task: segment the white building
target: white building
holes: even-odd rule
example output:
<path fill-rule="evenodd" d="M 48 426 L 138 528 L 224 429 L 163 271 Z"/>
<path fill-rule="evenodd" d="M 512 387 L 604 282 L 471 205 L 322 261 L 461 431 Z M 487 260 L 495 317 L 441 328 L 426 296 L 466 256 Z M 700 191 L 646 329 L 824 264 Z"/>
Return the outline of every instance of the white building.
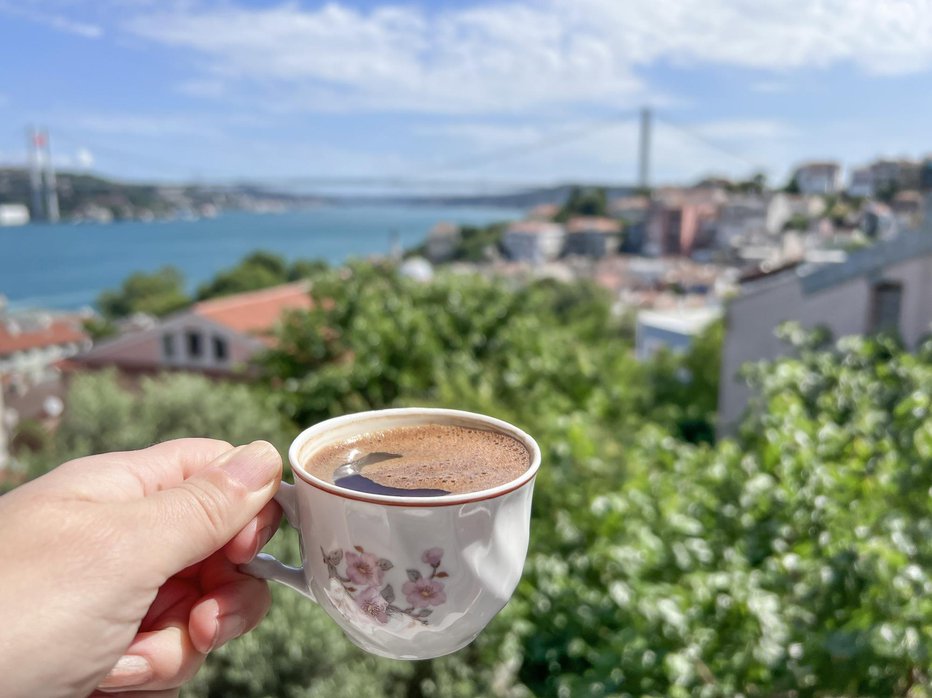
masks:
<path fill-rule="evenodd" d="M 517 261 L 526 261 L 536 263 L 540 263 L 552 260 L 559 256 L 562 251 L 566 234 L 563 225 L 546 221 L 528 220 L 513 222 L 507 229 L 503 238 L 503 246 L 510 259 Z"/>
<path fill-rule="evenodd" d="M 717 307 L 684 308 L 665 310 L 643 310 L 638 313 L 636 324 L 636 359 L 643 361 L 649 359 L 660 350 L 665 349 L 675 353 L 684 352 L 690 347 L 694 338 L 721 317 L 721 309 Z"/>
<path fill-rule="evenodd" d="M 859 197 L 873 197 L 875 193 L 874 181 L 873 174 L 870 167 L 857 168 L 852 171 L 848 191 L 848 195 Z"/>
<path fill-rule="evenodd" d="M 825 327 L 836 337 L 886 331 L 897 331 L 908 347 L 915 347 L 921 338 L 932 329 L 932 231 L 904 233 L 849 255 L 845 261 L 835 264 L 801 264 L 742 283 L 738 296 L 728 303 L 725 318 L 726 334 L 723 348 L 719 395 L 719 432 L 728 433 L 738 424 L 750 397 L 748 388 L 738 376 L 739 368 L 749 362 L 774 359 L 787 353 L 787 346 L 774 335 L 777 328 L 786 321 L 796 321 L 806 328 Z"/>
<path fill-rule="evenodd" d="M 81 326 L 81 318 L 74 316 L 57 316 L 44 312 L 6 314 L 0 310 L 0 377 L 7 376 L 7 382 L 26 385 L 47 379 L 49 370 L 56 362 L 73 356 L 90 348 L 92 342 Z"/>
<path fill-rule="evenodd" d="M 838 193 L 841 189 L 841 168 L 836 162 L 811 162 L 799 166 L 794 173 L 794 179 L 801 193 L 805 195 Z"/>
<path fill-rule="evenodd" d="M 20 204 L 0 204 L 0 227 L 26 225 L 30 220 L 30 215 L 27 206 Z"/>

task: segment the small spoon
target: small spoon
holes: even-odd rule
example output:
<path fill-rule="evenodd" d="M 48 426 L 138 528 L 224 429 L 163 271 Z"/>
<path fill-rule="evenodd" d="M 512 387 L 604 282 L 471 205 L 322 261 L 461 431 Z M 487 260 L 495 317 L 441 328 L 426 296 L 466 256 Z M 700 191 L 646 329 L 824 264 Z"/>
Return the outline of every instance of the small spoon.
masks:
<path fill-rule="evenodd" d="M 403 457 L 399 454 L 384 452 L 373 452 L 366 455 L 346 463 L 335 469 L 333 476 L 333 481 L 355 475 L 360 475 L 363 467 L 388 460 Z"/>

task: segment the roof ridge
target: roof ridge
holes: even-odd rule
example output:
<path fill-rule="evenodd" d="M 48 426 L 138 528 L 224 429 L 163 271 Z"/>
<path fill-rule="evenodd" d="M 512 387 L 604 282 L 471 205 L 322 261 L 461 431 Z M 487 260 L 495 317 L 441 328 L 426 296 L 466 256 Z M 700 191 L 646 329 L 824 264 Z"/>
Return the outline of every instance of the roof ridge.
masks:
<path fill-rule="evenodd" d="M 191 311 L 197 313 L 205 309 L 216 310 L 235 306 L 239 304 L 274 297 L 281 294 L 289 293 L 298 289 L 309 290 L 310 284 L 306 281 L 296 281 L 271 287 L 199 301 L 191 306 Z"/>

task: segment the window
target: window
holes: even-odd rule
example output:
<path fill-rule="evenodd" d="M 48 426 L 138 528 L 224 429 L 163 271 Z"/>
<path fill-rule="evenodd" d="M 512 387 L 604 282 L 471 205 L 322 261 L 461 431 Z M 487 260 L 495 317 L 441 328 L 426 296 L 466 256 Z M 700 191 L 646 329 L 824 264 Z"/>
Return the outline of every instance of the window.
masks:
<path fill-rule="evenodd" d="M 903 291 L 902 284 L 897 282 L 884 281 L 874 284 L 873 290 L 871 328 L 871 332 L 899 332 L 900 311 Z"/>
<path fill-rule="evenodd" d="M 163 356 L 167 359 L 172 359 L 175 355 L 175 337 L 171 334 L 162 334 L 162 344 Z"/>
<path fill-rule="evenodd" d="M 215 334 L 212 339 L 214 360 L 219 363 L 223 363 L 227 361 L 228 357 L 228 345 L 226 339 Z"/>
<path fill-rule="evenodd" d="M 200 359 L 203 354 L 203 346 L 202 337 L 200 333 L 193 331 L 188 331 L 186 335 L 187 343 L 187 351 L 189 358 Z"/>

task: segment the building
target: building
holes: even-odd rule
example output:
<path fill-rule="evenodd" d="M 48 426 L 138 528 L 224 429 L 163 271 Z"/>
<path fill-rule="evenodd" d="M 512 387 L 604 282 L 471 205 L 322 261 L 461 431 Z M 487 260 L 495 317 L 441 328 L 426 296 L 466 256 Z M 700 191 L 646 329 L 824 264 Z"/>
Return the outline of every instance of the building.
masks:
<path fill-rule="evenodd" d="M 918 189 L 920 181 L 920 166 L 918 162 L 907 159 L 878 159 L 869 165 L 874 193 L 875 194 L 888 190 Z"/>
<path fill-rule="evenodd" d="M 301 282 L 200 302 L 159 322 L 150 328 L 128 333 L 96 345 L 89 351 L 71 360 L 79 368 L 115 367 L 130 375 L 147 374 L 168 370 L 193 371 L 219 377 L 234 375 L 248 367 L 254 356 L 274 344 L 274 331 L 284 313 L 293 310 L 309 310 L 312 306 L 308 284 Z"/>
<path fill-rule="evenodd" d="M 917 191 L 900 191 L 895 195 L 891 204 L 891 209 L 899 224 L 907 229 L 912 228 L 917 228 L 921 222 L 923 210 L 923 199 L 921 194 Z"/>
<path fill-rule="evenodd" d="M 513 223 L 506 229 L 502 244 L 509 258 L 513 260 L 540 263 L 553 260 L 561 254 L 566 233 L 564 227 L 559 224 L 545 221 L 524 220 Z"/>
<path fill-rule="evenodd" d="M 801 165 L 795 170 L 793 178 L 801 194 L 807 195 L 822 194 L 831 194 L 838 193 L 841 189 L 841 168 L 836 162 L 812 162 Z"/>
<path fill-rule="evenodd" d="M 57 362 L 75 355 L 90 348 L 91 344 L 90 338 L 82 328 L 82 317 L 71 315 L 54 315 L 48 312 L 10 313 L 0 309 L 0 375 L 6 385 L 15 384 L 25 386 L 45 380 Z"/>
<path fill-rule="evenodd" d="M 528 220 L 551 221 L 560 213 L 560 207 L 556 204 L 539 204 L 531 209 L 526 216 Z"/>
<path fill-rule="evenodd" d="M 646 196 L 631 196 L 612 199 L 608 202 L 607 209 L 609 215 L 621 221 L 624 228 L 624 235 L 622 236 L 621 251 L 630 254 L 639 254 L 643 249 L 646 238 L 646 223 L 650 202 Z"/>
<path fill-rule="evenodd" d="M 861 167 L 853 170 L 851 174 L 850 181 L 847 192 L 851 196 L 872 198 L 875 193 L 873 176 L 870 167 Z"/>
<path fill-rule="evenodd" d="M 646 240 L 645 251 L 652 256 L 663 256 L 690 255 L 697 250 L 714 246 L 716 227 L 720 206 L 725 203 L 725 195 L 717 190 L 670 190 L 659 194 L 649 208 L 646 225 Z"/>
<path fill-rule="evenodd" d="M 806 328 L 825 327 L 836 337 L 868 334 L 880 331 L 897 331 L 908 347 L 915 347 L 932 325 L 932 231 L 903 233 L 851 254 L 842 262 L 835 264 L 798 264 L 770 273 L 759 274 L 742 282 L 738 295 L 727 305 L 725 320 L 726 334 L 723 348 L 719 395 L 719 432 L 728 433 L 736 426 L 746 407 L 750 396 L 748 388 L 738 376 L 739 368 L 749 362 L 774 359 L 786 353 L 788 348 L 774 335 L 777 328 L 786 321 L 796 321 Z"/>
<path fill-rule="evenodd" d="M 747 195 L 732 197 L 728 202 L 721 206 L 716 227 L 716 238 L 718 246 L 727 248 L 745 244 L 769 241 L 783 232 L 784 228 L 794 215 L 805 209 L 807 219 L 809 216 L 809 197 L 791 196 L 781 192 L 773 192 L 762 195 Z"/>
<path fill-rule="evenodd" d="M 0 204 L 0 227 L 26 225 L 30 220 L 29 208 L 23 204 Z"/>
<path fill-rule="evenodd" d="M 638 313 L 636 324 L 636 358 L 641 361 L 648 360 L 659 351 L 666 350 L 677 353 L 688 350 L 694 338 L 701 333 L 711 324 L 721 317 L 721 309 L 717 307 L 680 307 L 666 310 L 643 310 Z"/>
<path fill-rule="evenodd" d="M 429 231 L 426 242 L 426 255 L 431 262 L 438 263 L 451 259 L 460 241 L 461 234 L 460 229 L 457 225 L 447 222 L 439 222 Z"/>
<path fill-rule="evenodd" d="M 612 218 L 592 216 L 582 216 L 570 219 L 567 223 L 564 253 L 568 255 L 574 255 L 598 259 L 618 251 L 621 233 L 621 224 Z"/>

